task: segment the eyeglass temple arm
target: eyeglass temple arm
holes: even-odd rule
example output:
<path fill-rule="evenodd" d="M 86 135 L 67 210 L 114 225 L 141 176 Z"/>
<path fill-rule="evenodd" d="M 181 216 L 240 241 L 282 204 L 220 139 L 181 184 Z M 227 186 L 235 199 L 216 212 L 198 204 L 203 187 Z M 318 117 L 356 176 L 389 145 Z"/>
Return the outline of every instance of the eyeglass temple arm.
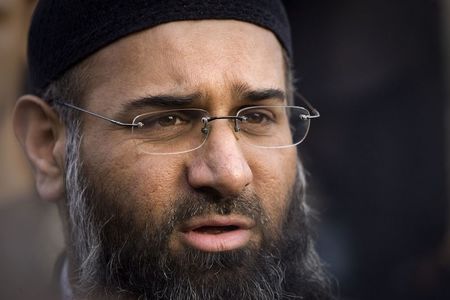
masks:
<path fill-rule="evenodd" d="M 83 112 L 102 119 L 108 121 L 112 123 L 120 126 L 133 127 L 142 127 L 142 123 L 125 123 L 115 120 L 111 119 L 96 113 L 89 111 L 73 105 L 67 103 L 56 101 L 53 102 L 55 103 L 64 106 Z"/>
<path fill-rule="evenodd" d="M 306 98 L 301 94 L 297 92 L 296 91 L 296 95 L 305 103 L 308 108 L 309 109 L 310 109 L 312 114 L 308 116 L 304 116 L 307 117 L 308 119 L 312 119 L 320 117 L 320 114 L 318 110 L 314 108 Z"/>

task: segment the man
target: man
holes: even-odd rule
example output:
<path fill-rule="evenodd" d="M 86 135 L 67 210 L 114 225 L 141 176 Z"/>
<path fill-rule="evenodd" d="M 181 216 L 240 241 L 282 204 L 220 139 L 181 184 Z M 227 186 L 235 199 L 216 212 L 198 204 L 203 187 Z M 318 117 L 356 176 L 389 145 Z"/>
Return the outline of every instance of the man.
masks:
<path fill-rule="evenodd" d="M 58 204 L 66 233 L 67 252 L 60 276 L 62 295 L 70 299 L 330 299 L 328 287 L 312 244 L 308 225 L 309 213 L 303 198 L 304 184 L 302 168 L 297 159 L 297 145 L 305 138 L 311 119 L 319 115 L 316 110 L 292 106 L 292 79 L 289 66 L 291 56 L 289 26 L 281 3 L 277 1 L 99 1 L 49 0 L 38 3 L 30 31 L 29 58 L 31 80 L 36 94 L 20 97 L 15 112 L 16 133 L 34 167 L 37 189 L 42 198 Z"/>

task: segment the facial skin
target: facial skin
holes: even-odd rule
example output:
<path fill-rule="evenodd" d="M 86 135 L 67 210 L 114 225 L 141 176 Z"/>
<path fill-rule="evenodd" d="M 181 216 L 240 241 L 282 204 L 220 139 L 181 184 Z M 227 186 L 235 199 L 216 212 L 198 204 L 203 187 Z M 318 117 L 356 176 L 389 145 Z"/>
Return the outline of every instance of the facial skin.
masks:
<path fill-rule="evenodd" d="M 285 90 L 283 60 L 280 45 L 272 33 L 251 24 L 233 21 L 202 21 L 198 22 L 174 22 L 128 37 L 104 49 L 95 55 L 91 71 L 94 79 L 86 95 L 85 108 L 120 120 L 129 120 L 143 110 L 122 113 L 122 106 L 132 100 L 151 95 L 166 94 L 182 96 L 198 93 L 202 96 L 187 106 L 205 109 L 213 115 L 231 115 L 246 105 L 267 104 L 283 104 L 280 99 L 266 99 L 257 103 L 236 96 L 238 87 L 253 90 L 274 89 Z M 139 153 L 128 129 L 118 128 L 96 118 L 84 117 L 84 137 L 81 149 L 87 177 L 107 178 L 112 186 L 119 186 L 125 198 L 119 205 L 135 213 L 138 223 L 149 218 L 160 224 L 167 222 L 166 216 L 177 196 L 208 191 L 220 197 L 236 196 L 245 193 L 253 193 L 261 197 L 261 205 L 268 214 L 268 218 L 278 229 L 288 203 L 286 199 L 296 177 L 296 147 L 279 150 L 258 149 L 238 142 L 238 136 L 227 121 L 215 121 L 206 144 L 199 150 L 185 154 L 160 157 Z M 187 242 L 181 228 L 170 237 L 171 251 L 182 251 Z M 236 215 L 236 222 L 243 222 L 249 229 L 249 239 L 257 244 L 262 235 L 251 221 Z M 212 251 L 228 250 L 232 245 L 220 242 L 216 245 L 204 245 Z M 218 216 L 210 215 L 205 219 L 214 219 Z"/>
<path fill-rule="evenodd" d="M 281 285 L 283 269 L 279 262 L 281 252 L 288 252 L 290 262 L 301 270 L 285 270 L 289 275 L 297 274 L 299 289 L 317 280 L 320 270 L 306 231 L 304 205 L 298 195 L 297 151 L 295 147 L 280 149 L 261 149 L 242 143 L 229 120 L 214 120 L 207 142 L 199 149 L 188 153 L 173 155 L 148 155 L 139 150 L 129 128 L 123 128 L 85 114 L 81 116 L 81 141 L 78 149 L 76 137 L 65 138 L 63 127 L 52 110 L 35 97 L 27 96 L 19 102 L 16 114 L 24 115 L 48 125 L 47 134 L 40 134 L 48 143 L 26 142 L 35 126 L 16 129 L 32 160 L 37 166 L 38 190 L 43 198 L 60 202 L 66 221 L 69 259 L 74 285 L 80 285 L 80 295 L 99 295 L 103 292 L 114 294 L 121 290 L 128 297 L 156 297 L 154 287 L 162 299 L 186 299 L 188 291 L 192 292 L 192 299 L 220 299 L 238 295 L 243 299 L 277 299 L 282 297 L 282 289 L 263 283 L 258 276 L 262 272 L 277 285 Z M 254 105 L 284 105 L 287 101 L 278 97 L 260 97 L 256 102 L 248 93 L 275 90 L 285 92 L 286 86 L 282 50 L 275 36 L 269 31 L 251 24 L 235 21 L 185 21 L 165 24 L 127 37 L 104 48 L 89 58 L 89 80 L 84 91 L 81 107 L 122 122 L 130 122 L 136 115 L 156 108 L 152 105 L 130 111 L 124 108 L 138 99 L 162 95 L 193 100 L 180 106 L 171 105 L 165 108 L 191 107 L 205 109 L 213 116 L 232 116 L 241 108 Z M 306 299 L 326 299 L 312 287 L 314 296 Z M 266 292 L 265 296 L 252 294 L 250 290 Z M 92 278 L 92 287 L 83 286 L 88 278 Z M 69 157 L 65 157 L 64 146 L 67 141 Z M 95 281 L 102 281 L 103 289 L 94 285 Z M 212 290 L 211 294 L 205 294 L 204 286 Z M 218 291 L 234 294 L 219 296 Z M 84 282 L 77 282 L 77 277 L 84 277 Z M 243 282 L 230 283 L 239 277 Z M 158 287 L 156 280 L 167 284 Z M 176 290 L 169 296 L 167 289 Z"/>

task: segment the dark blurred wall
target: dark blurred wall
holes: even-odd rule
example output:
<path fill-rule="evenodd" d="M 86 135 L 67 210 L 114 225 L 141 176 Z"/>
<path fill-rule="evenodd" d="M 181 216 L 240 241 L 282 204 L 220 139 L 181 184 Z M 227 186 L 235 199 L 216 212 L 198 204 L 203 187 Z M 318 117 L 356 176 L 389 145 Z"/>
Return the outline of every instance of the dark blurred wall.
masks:
<path fill-rule="evenodd" d="M 450 295 L 440 282 L 443 273 L 432 268 L 434 257 L 443 241 L 446 228 L 448 207 L 446 190 L 445 115 L 446 105 L 443 75 L 443 48 L 441 44 L 441 0 L 398 0 L 286 1 L 294 36 L 296 76 L 299 80 L 297 86 L 300 92 L 307 96 L 321 113 L 321 118 L 312 122 L 310 134 L 300 149 L 310 176 L 315 204 L 321 212 L 321 221 L 319 246 L 322 254 L 340 283 L 342 298 L 355 299 L 450 299 Z"/>

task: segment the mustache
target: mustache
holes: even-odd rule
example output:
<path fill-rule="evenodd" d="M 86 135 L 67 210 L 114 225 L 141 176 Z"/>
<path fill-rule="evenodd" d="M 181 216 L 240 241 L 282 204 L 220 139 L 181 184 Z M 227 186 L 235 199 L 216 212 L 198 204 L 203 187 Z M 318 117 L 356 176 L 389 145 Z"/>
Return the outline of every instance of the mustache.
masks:
<path fill-rule="evenodd" d="M 233 214 L 245 216 L 252 219 L 258 224 L 264 224 L 268 222 L 267 216 L 262 206 L 262 199 L 254 193 L 250 192 L 246 192 L 236 196 L 223 197 L 209 193 L 194 193 L 179 195 L 174 203 L 174 207 L 171 213 L 171 217 L 169 223 L 172 228 L 172 230 L 175 225 L 183 223 L 195 217 L 206 215 L 229 215 Z"/>

